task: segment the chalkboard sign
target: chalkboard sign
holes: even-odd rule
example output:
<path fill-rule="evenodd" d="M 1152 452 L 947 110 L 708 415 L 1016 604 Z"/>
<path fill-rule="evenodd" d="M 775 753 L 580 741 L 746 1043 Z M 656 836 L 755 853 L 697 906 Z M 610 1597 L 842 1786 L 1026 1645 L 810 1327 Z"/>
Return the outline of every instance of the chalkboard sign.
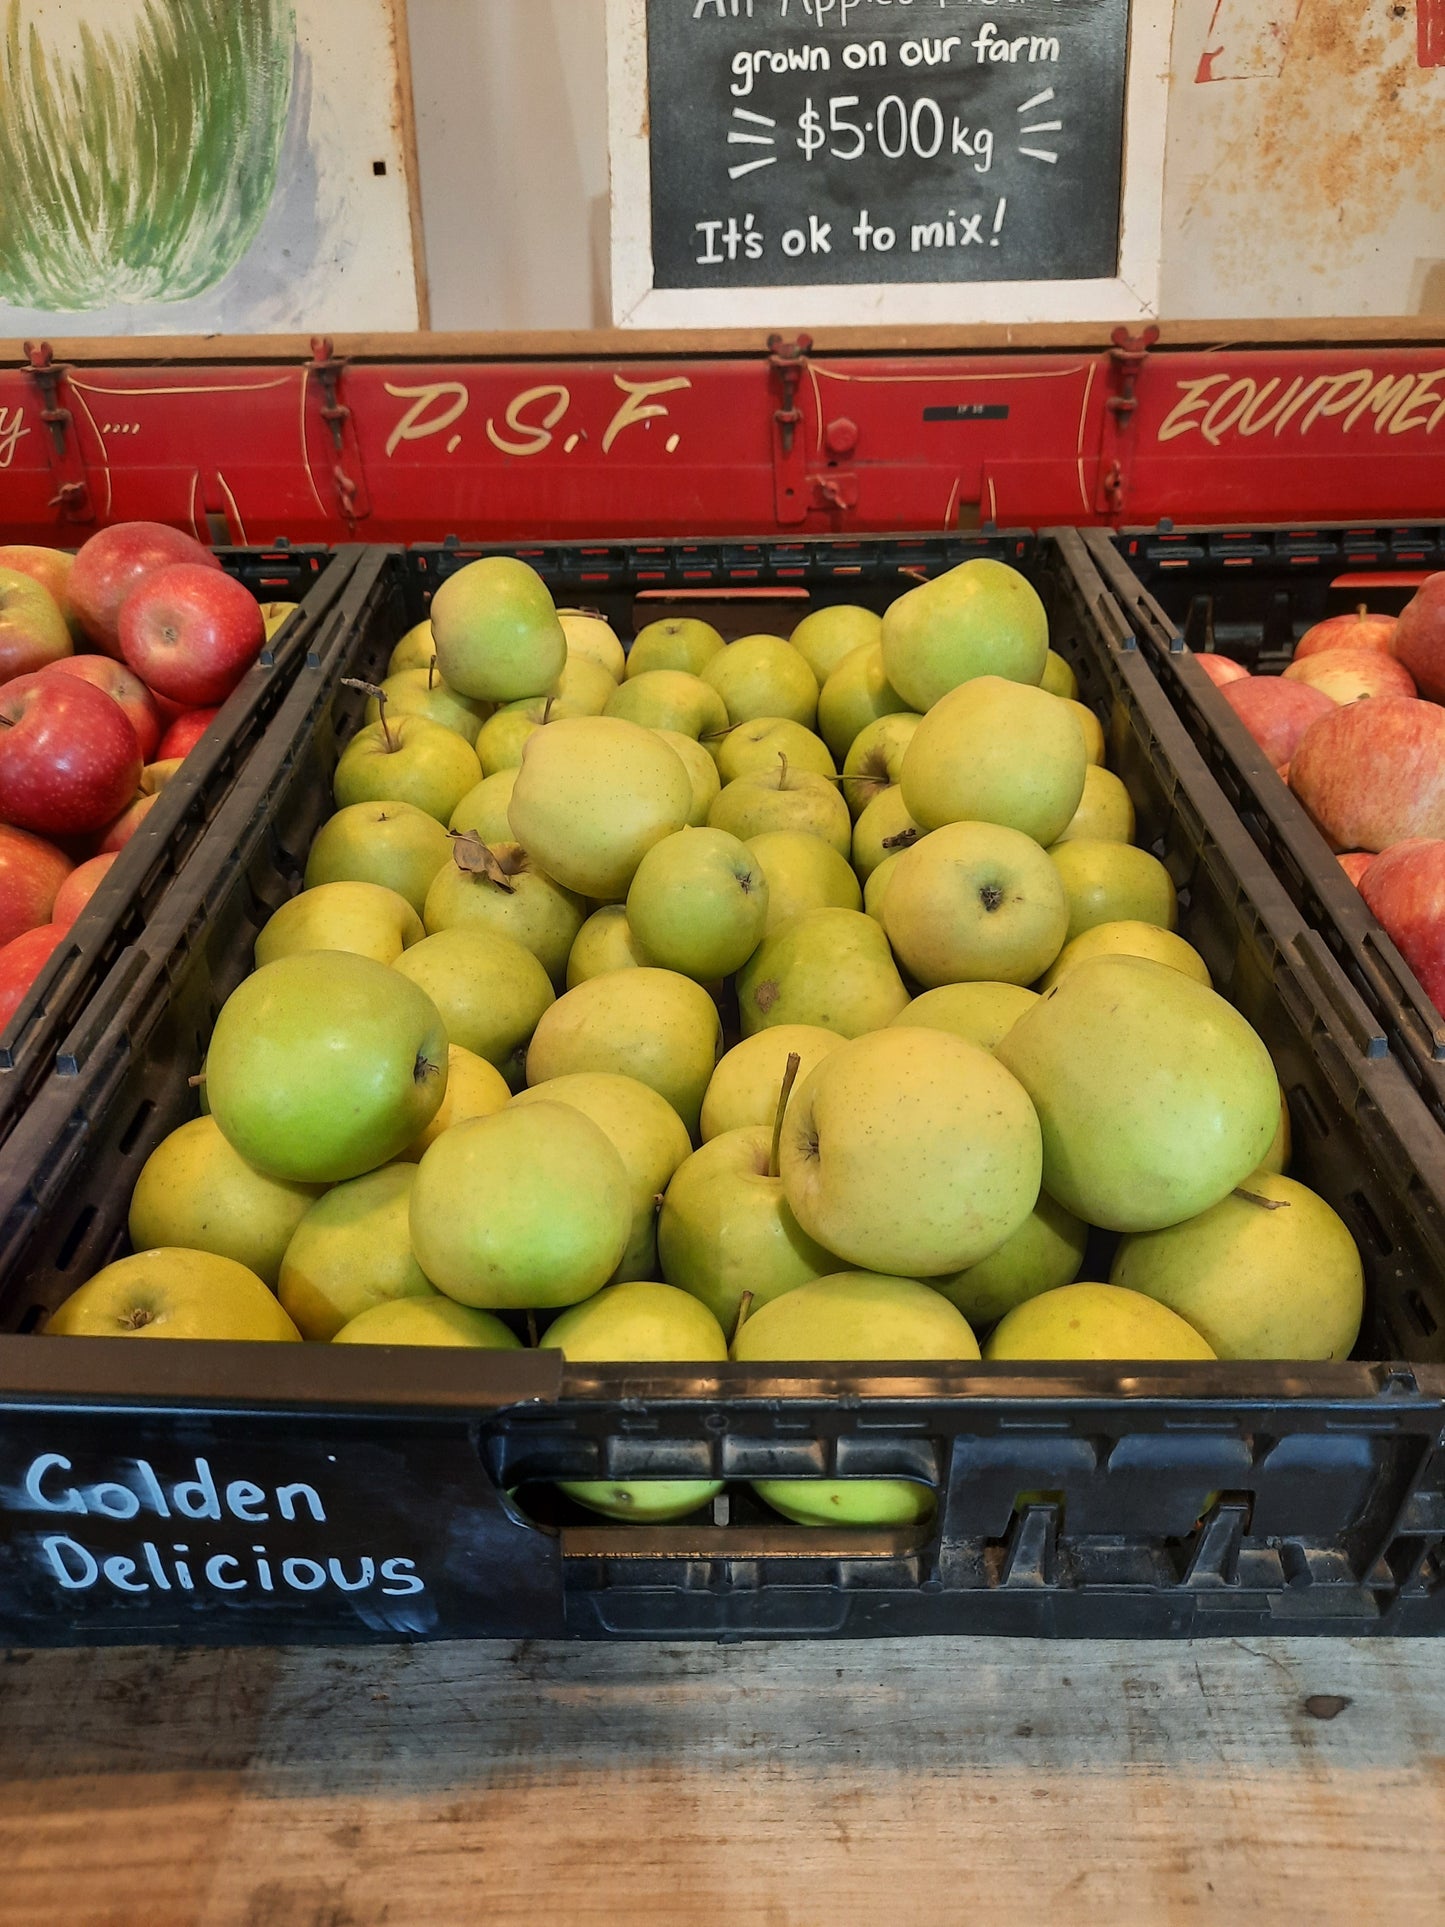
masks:
<path fill-rule="evenodd" d="M 646 238 L 646 293 L 699 299 L 754 290 L 948 290 L 960 319 L 959 288 L 1051 283 L 1130 292 L 1112 311 L 1127 319 L 1152 305 L 1125 248 L 1126 151 L 1134 173 L 1152 144 L 1154 181 L 1134 211 L 1154 205 L 1156 267 L 1158 175 L 1162 173 L 1162 110 L 1153 115 L 1158 141 L 1143 142 L 1140 96 L 1152 83 L 1139 61 L 1141 31 L 1157 41 L 1159 6 L 1132 0 L 611 0 L 615 222 L 619 230 L 620 320 L 664 318 L 626 312 L 641 290 L 635 245 Z M 709 298 L 708 319 L 725 311 Z"/>

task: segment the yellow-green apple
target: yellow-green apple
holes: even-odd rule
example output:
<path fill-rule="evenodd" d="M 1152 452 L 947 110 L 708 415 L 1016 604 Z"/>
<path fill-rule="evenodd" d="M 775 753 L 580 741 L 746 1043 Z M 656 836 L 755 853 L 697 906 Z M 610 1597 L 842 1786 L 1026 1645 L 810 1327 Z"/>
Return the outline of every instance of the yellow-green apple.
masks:
<path fill-rule="evenodd" d="M 158 795 L 181 767 L 182 757 L 151 763 L 143 768 L 140 781 L 140 788 L 142 795 Z"/>
<path fill-rule="evenodd" d="M 1204 1338 L 1185 1320 L 1147 1296 L 1108 1284 L 1072 1283 L 1024 1300 L 1003 1318 L 985 1344 L 984 1357 L 991 1361 L 1095 1361 L 1210 1360 L 1216 1355 Z"/>
<path fill-rule="evenodd" d="M 1364 901 L 1390 935 L 1438 1010 L 1445 1011 L 1445 841 L 1417 839 L 1399 844 L 1374 857 L 1358 886 Z"/>
<path fill-rule="evenodd" d="M 29 576 L 43 587 L 57 604 L 77 645 L 84 640 L 84 632 L 70 605 L 69 580 L 76 556 L 71 551 L 25 544 L 0 544 L 0 570 L 15 571 Z"/>
<path fill-rule="evenodd" d="M 820 692 L 817 708 L 817 728 L 838 763 L 844 764 L 854 742 L 870 724 L 890 714 L 917 712 L 890 682 L 885 671 L 881 643 L 872 643 L 855 650 L 832 671 Z"/>
<path fill-rule="evenodd" d="M 427 667 L 402 670 L 388 676 L 382 684 L 390 715 L 417 714 L 451 729 L 473 746 L 488 710 L 486 704 L 459 695 L 441 680 L 433 664 Z M 379 699 L 371 696 L 366 704 L 365 721 L 371 724 L 379 719 Z"/>
<path fill-rule="evenodd" d="M 796 1079 L 804 1079 L 823 1058 L 844 1041 L 840 1033 L 817 1026 L 797 1024 L 768 1027 L 734 1046 L 720 1059 L 702 1104 L 700 1134 L 705 1142 L 726 1132 L 774 1122 L 789 1056 L 799 1057 Z"/>
<path fill-rule="evenodd" d="M 724 784 L 753 771 L 777 769 L 779 756 L 786 756 L 790 768 L 810 770 L 831 780 L 838 776 L 833 759 L 822 739 L 800 725 L 785 718 L 761 717 L 732 728 L 714 746 L 721 780 Z"/>
<path fill-rule="evenodd" d="M 506 705 L 495 711 L 479 729 L 475 743 L 479 765 L 484 779 L 502 772 L 519 768 L 526 742 L 543 726 L 544 717 L 534 716 L 530 702 Z"/>
<path fill-rule="evenodd" d="M 1132 842 L 1137 827 L 1134 805 L 1126 787 L 1114 773 L 1098 765 L 1090 764 L 1086 770 L 1082 797 L 1074 816 L 1055 840 L 1055 844 L 1081 839 Z"/>
<path fill-rule="evenodd" d="M 1241 1360 L 1344 1360 L 1359 1336 L 1364 1307 L 1364 1279 L 1359 1251 L 1345 1223 L 1321 1196 L 1285 1177 L 1257 1170 L 1238 1188 L 1203 1213 L 1177 1225 L 1122 1239 L 1110 1276 L 1113 1284 L 1144 1294 L 1179 1315 L 1200 1332 L 1219 1358 Z"/>
<path fill-rule="evenodd" d="M 45 586 L 32 574 L 0 565 L 0 682 L 45 668 L 48 664 L 73 655 L 73 640 L 61 608 Z"/>
<path fill-rule="evenodd" d="M 852 819 L 835 782 L 811 772 L 794 770 L 781 756 L 773 770 L 759 770 L 726 784 L 709 810 L 709 825 L 748 841 L 763 833 L 784 830 L 801 831 L 823 839 L 845 858 L 851 853 Z"/>
<path fill-rule="evenodd" d="M 584 923 L 575 940 L 568 958 L 566 984 L 569 990 L 594 978 L 619 970 L 648 967 L 655 963 L 638 942 L 628 920 L 625 904 L 608 904 L 594 912 Z"/>
<path fill-rule="evenodd" d="M 522 706 L 537 720 L 557 720 L 602 714 L 618 685 L 618 679 L 610 675 L 606 668 L 592 659 L 569 652 L 566 664 L 557 680 L 545 694 L 523 700 Z"/>
<path fill-rule="evenodd" d="M 915 846 L 923 836 L 922 829 L 909 813 L 900 787 L 892 786 L 878 793 L 867 805 L 854 825 L 852 847 L 852 867 L 865 886 L 880 865 L 891 855 L 900 855 Z"/>
<path fill-rule="evenodd" d="M 819 683 L 803 655 L 784 639 L 769 635 L 752 635 L 736 641 L 709 659 L 701 673 L 725 703 L 728 721 L 733 726 L 761 717 L 787 718 L 811 730 L 818 715 Z"/>
<path fill-rule="evenodd" d="M 882 636 L 882 618 L 871 610 L 853 605 L 834 605 L 813 611 L 796 626 L 790 637 L 791 644 L 804 658 L 821 688 L 835 669 L 856 649 L 880 644 Z"/>
<path fill-rule="evenodd" d="M 854 740 L 844 761 L 843 792 L 855 821 L 875 798 L 900 781 L 904 753 L 921 718 L 912 712 L 904 711 L 881 717 L 864 728 Z"/>
<path fill-rule="evenodd" d="M 727 731 L 730 722 L 721 698 L 702 678 L 677 671 L 658 670 L 632 677 L 614 689 L 604 713 L 645 728 L 671 731 L 699 739 L 717 739 Z"/>
<path fill-rule="evenodd" d="M 541 1017 L 554 1001 L 555 991 L 544 967 L 532 952 L 501 932 L 466 924 L 430 935 L 404 952 L 392 968 L 424 992 L 440 1014 L 446 1038 L 481 1057 L 498 1069 L 515 1089 L 523 1081 L 525 1051 Z"/>
<path fill-rule="evenodd" d="M 1058 698 L 1066 710 L 1074 719 L 1082 735 L 1088 766 L 1101 767 L 1105 764 L 1106 748 L 1102 724 L 1093 710 L 1075 700 Z"/>
<path fill-rule="evenodd" d="M 264 636 L 267 642 L 274 637 L 301 605 L 294 602 L 284 601 L 267 601 L 259 604 L 262 619 Z"/>
<path fill-rule="evenodd" d="M 311 846 L 305 872 L 305 889 L 341 882 L 362 882 L 383 886 L 403 897 L 419 915 L 422 911 L 431 881 L 451 856 L 451 844 L 445 829 L 433 816 L 411 804 L 389 800 L 354 804 L 334 814 L 321 828 Z"/>
<path fill-rule="evenodd" d="M 789 920 L 810 910 L 834 907 L 856 911 L 862 908 L 862 893 L 851 865 L 833 846 L 817 836 L 798 830 L 778 830 L 759 833 L 746 841 L 767 880 L 769 892 L 768 914 L 764 934 L 770 935 Z"/>
<path fill-rule="evenodd" d="M 393 1163 L 333 1188 L 311 1206 L 297 1226 L 282 1258 L 278 1289 L 280 1302 L 307 1341 L 328 1341 L 351 1320 L 376 1303 L 405 1298 L 435 1296 L 435 1289 L 417 1263 L 410 1244 L 409 1205 L 418 1166 L 412 1162 Z"/>
<path fill-rule="evenodd" d="M 48 837 L 75 837 L 106 829 L 135 796 L 143 764 L 134 729 L 117 702 L 88 682 L 68 675 L 40 672 L 11 679 L 0 690 L 0 822 Z"/>
<path fill-rule="evenodd" d="M 1414 678 L 1422 696 L 1436 702 L 1445 702 L 1445 573 L 1437 573 L 1428 577 L 1402 613 L 1392 639 L 1394 654 Z"/>
<path fill-rule="evenodd" d="M 608 972 L 570 989 L 541 1017 L 527 1055 L 527 1082 L 534 1086 L 561 1075 L 577 1072 L 610 1072 L 638 1079 L 670 1103 L 692 1136 L 696 1136 L 702 1100 L 720 1054 L 721 1025 L 716 1005 L 703 987 L 677 973 L 652 967 Z"/>
<path fill-rule="evenodd" d="M 1307 730 L 1290 761 L 1290 786 L 1337 849 L 1379 852 L 1408 839 L 1445 839 L 1445 711 L 1432 702 L 1405 698 L 1380 698 L 1330 710 Z"/>
<path fill-rule="evenodd" d="M 1296 661 L 1335 649 L 1370 650 L 1390 655 L 1396 654 L 1397 618 L 1384 614 L 1371 614 L 1366 604 L 1359 604 L 1355 610 L 1323 620 L 1307 630 L 1296 645 L 1294 655 Z"/>
<path fill-rule="evenodd" d="M 578 1109 L 564 1104 L 536 1103 L 457 1125 L 435 1141 L 416 1167 L 409 1215 L 411 1246 L 425 1275 L 451 1299 L 480 1309 L 501 1310 L 556 1307 L 581 1302 L 608 1282 L 626 1250 L 631 1222 L 627 1172 L 603 1131 Z"/>
<path fill-rule="evenodd" d="M 1032 585 L 1016 569 L 987 558 L 976 558 L 903 595 L 890 606 L 883 619 L 884 664 L 891 683 L 907 698 L 907 706 L 923 714 L 956 687 L 981 676 L 1004 678 L 1021 684 L 1038 685 L 1044 672 L 1048 651 L 1048 624 L 1044 607 Z"/>
<path fill-rule="evenodd" d="M 447 828 L 458 833 L 473 831 L 487 844 L 513 840 L 508 813 L 518 766 L 512 766 L 487 776 L 461 799 L 452 812 Z"/>
<path fill-rule="evenodd" d="M 714 1316 L 697 1300 L 667 1284 L 645 1281 L 617 1283 L 560 1315 L 546 1330 L 544 1348 L 561 1351 L 568 1362 L 721 1362 L 727 1358 L 727 1341 Z M 560 1490 L 580 1504 L 607 1517 L 661 1523 L 681 1519 L 714 1499 L 723 1488 L 720 1480 L 620 1480 L 557 1481 Z"/>
<path fill-rule="evenodd" d="M 57 1336 L 300 1342 L 300 1334 L 271 1291 L 254 1272 L 232 1259 L 200 1250 L 162 1247 L 115 1261 L 73 1292 L 51 1316 L 44 1330 Z"/>
<path fill-rule="evenodd" d="M 210 564 L 180 563 L 154 572 L 129 592 L 121 606 L 117 623 L 120 652 L 128 666 L 157 694 L 190 708 L 223 702 L 260 653 L 265 641 L 264 622 L 254 596 L 235 578 Z"/>
<path fill-rule="evenodd" d="M 676 1170 L 691 1153 L 691 1140 L 677 1112 L 657 1092 L 634 1078 L 613 1073 L 583 1072 L 558 1076 L 519 1093 L 512 1101 L 517 1106 L 540 1102 L 567 1104 L 593 1121 L 617 1151 L 627 1176 L 631 1219 L 627 1244 L 613 1276 L 617 1281 L 655 1278 L 657 1274 L 657 1203 Z"/>
<path fill-rule="evenodd" d="M 927 830 L 958 821 L 994 822 L 1021 832 L 1047 847 L 1071 821 L 1081 801 L 1088 762 L 1082 735 L 1065 702 L 1036 688 L 992 675 L 979 675 L 945 696 L 917 727 L 905 752 L 901 777 L 902 794 L 912 818 Z"/>
<path fill-rule="evenodd" d="M 432 598 L 431 625 L 437 660 L 444 680 L 461 695 L 502 703 L 541 694 L 551 687 L 565 666 L 568 644 L 552 598 L 540 576 L 526 564 L 512 557 L 492 556 L 469 563 L 445 580 Z"/>
<path fill-rule="evenodd" d="M 302 1183 L 330 1183 L 360 1175 L 399 1154 L 429 1122 L 444 1098 L 447 1078 L 446 1037 L 438 1009 L 416 983 L 372 959 L 343 952 L 302 952 L 265 965 L 242 983 L 221 1009 L 206 1058 L 207 1106 L 229 1142 L 250 1165 L 268 1175 Z"/>
<path fill-rule="evenodd" d="M 1079 693 L 1077 678 L 1073 670 L 1066 660 L 1050 648 L 1046 654 L 1044 667 L 1039 686 L 1052 694 L 1066 699 L 1077 700 Z"/>
<path fill-rule="evenodd" d="M 1131 919 L 1118 919 L 1095 924 L 1067 943 L 1038 987 L 1046 992 L 1072 969 L 1096 957 L 1124 955 L 1147 958 L 1180 970 L 1204 987 L 1213 987 L 1208 968 L 1198 951 L 1175 933 L 1154 923 Z"/>
<path fill-rule="evenodd" d="M 251 1168 L 230 1145 L 211 1116 L 201 1116 L 172 1131 L 146 1159 L 133 1191 L 129 1211 L 129 1236 L 135 1251 L 172 1246 L 207 1251 L 243 1264 L 274 1289 L 279 1279 L 282 1257 L 298 1224 L 321 1194 L 320 1187 L 270 1178 Z"/>
<path fill-rule="evenodd" d="M 1131 920 L 1150 923 L 1171 931 L 1177 924 L 1177 898 L 1174 883 L 1161 862 L 1148 852 L 1120 842 L 1095 839 L 1076 839 L 1054 845 L 1048 855 L 1064 890 L 1068 909 L 1067 942 L 1100 924 Z"/>
<path fill-rule="evenodd" d="M 853 1038 L 887 1025 L 909 1000 L 882 929 L 871 917 L 851 910 L 823 909 L 802 914 L 767 936 L 736 979 L 742 1032 L 745 1038 L 777 1025 L 807 1024 Z"/>
<path fill-rule="evenodd" d="M 927 991 L 912 1000 L 892 1021 L 892 1027 L 916 1027 L 946 1031 L 991 1052 L 1025 1012 L 1039 1000 L 1036 992 L 1013 983 L 986 981 L 944 985 Z"/>
<path fill-rule="evenodd" d="M 430 1144 L 454 1124 L 495 1114 L 509 1102 L 512 1094 L 506 1079 L 493 1064 L 458 1045 L 450 1044 L 447 1051 L 448 1077 L 446 1094 L 441 1105 L 427 1126 L 398 1157 L 411 1162 L 418 1161 Z"/>
<path fill-rule="evenodd" d="M 1275 768 L 1290 764 L 1306 732 L 1320 718 L 1331 714 L 1337 706 L 1325 692 L 1285 678 L 1259 676 L 1236 680 L 1220 687 L 1220 696 Z"/>
<path fill-rule="evenodd" d="M 697 676 L 711 659 L 725 648 L 724 637 L 711 625 L 697 618 L 666 618 L 647 625 L 637 633 L 627 657 L 626 673 L 629 678 L 661 670 L 673 670 Z"/>
<path fill-rule="evenodd" d="M 528 741 L 508 811 L 513 835 L 557 882 L 595 900 L 621 901 L 645 852 L 687 823 L 692 805 L 692 783 L 678 755 L 652 731 L 618 717 L 569 719 L 548 726 Z"/>
<path fill-rule="evenodd" d="M 0 946 L 51 921 L 59 892 L 74 868 L 69 858 L 42 838 L 0 822 Z M 58 921 L 69 922 L 65 916 L 57 916 Z"/>
<path fill-rule="evenodd" d="M 139 521 L 113 525 L 101 530 L 84 542 L 70 571 L 67 587 L 70 610 L 93 645 L 108 655 L 119 656 L 118 618 L 121 606 L 133 589 L 155 572 L 173 564 L 192 564 L 220 570 L 219 560 L 196 539 L 164 524 Z"/>
<path fill-rule="evenodd" d="M 706 826 L 710 809 L 720 792 L 721 782 L 717 764 L 709 750 L 692 738 L 673 730 L 659 729 L 652 732 L 673 749 L 686 768 L 692 788 L 692 796 L 687 825 L 694 828 Z"/>
<path fill-rule="evenodd" d="M 601 615 L 594 611 L 562 609 L 556 613 L 566 638 L 569 657 L 589 661 L 603 669 L 613 683 L 621 682 L 626 670 L 626 658 L 622 645 L 611 626 Z"/>
<path fill-rule="evenodd" d="M 510 1351 L 523 1349 L 522 1341 L 494 1314 L 464 1306 L 434 1292 L 430 1297 L 399 1299 L 373 1305 L 349 1322 L 332 1340 L 332 1344 L 400 1345 Z"/>
<path fill-rule="evenodd" d="M 453 731 L 422 716 L 404 715 L 361 727 L 342 753 L 334 776 L 334 795 L 338 807 L 373 801 L 408 801 L 446 824 L 460 800 L 483 779 L 476 751 Z"/>
<path fill-rule="evenodd" d="M 1247 679 L 1250 673 L 1244 665 L 1232 659 L 1213 652 L 1205 652 L 1194 656 L 1199 668 L 1215 686 L 1222 687 L 1231 682 Z"/>
<path fill-rule="evenodd" d="M 425 934 L 422 922 L 409 902 L 396 891 L 372 882 L 342 881 L 317 885 L 285 903 L 272 915 L 255 939 L 255 959 L 258 967 L 287 956 L 314 951 L 351 952 L 389 965 Z"/>
<path fill-rule="evenodd" d="M 1283 1175 L 1288 1171 L 1292 1149 L 1292 1127 L 1287 1094 L 1281 1081 L 1279 1096 L 1279 1121 L 1274 1138 L 1259 1165 L 1262 1171 Z"/>
<path fill-rule="evenodd" d="M 1089 1228 L 1042 1191 L 1032 1213 L 1004 1244 L 976 1264 L 948 1277 L 928 1281 L 959 1309 L 975 1330 L 988 1328 L 1025 1300 L 1075 1282 L 1083 1264 Z"/>
<path fill-rule="evenodd" d="M 882 904 L 882 920 L 892 948 L 906 971 L 927 989 L 968 980 L 1030 984 L 1059 956 L 1069 922 L 1069 905 L 1055 864 L 1031 837 L 999 825 L 978 822 L 946 824 L 903 853 Z"/>
<path fill-rule="evenodd" d="M 556 986 L 564 980 L 570 951 L 586 917 L 583 899 L 547 877 L 519 843 L 508 841 L 489 846 L 469 834 L 455 840 L 451 860 L 440 868 L 428 891 L 423 918 L 429 935 L 460 926 L 487 928 L 514 940 L 537 957 Z"/>
<path fill-rule="evenodd" d="M 1043 1184 L 1053 1197 L 1086 1222 L 1117 1231 L 1154 1230 L 1205 1210 L 1256 1169 L 1276 1134 L 1280 1088 L 1267 1049 L 1242 1015 L 1217 994 L 1170 966 L 1137 957 L 1096 958 L 1070 971 L 1021 1018 L 997 1047 L 997 1058 L 1025 1087 L 1043 1124 Z"/>
<path fill-rule="evenodd" d="M 644 856 L 628 890 L 627 920 L 639 943 L 658 965 L 703 983 L 717 982 L 739 969 L 760 943 L 766 925 L 769 894 L 765 874 L 746 844 L 724 831 L 709 828 L 686 828 L 656 844 Z"/>
<path fill-rule="evenodd" d="M 407 631 L 393 649 L 387 665 L 388 676 L 410 668 L 426 669 L 437 657 L 431 623 L 427 618 Z"/>
<path fill-rule="evenodd" d="M 1339 705 L 1384 696 L 1414 697 L 1417 693 L 1416 685 L 1408 670 L 1391 655 L 1378 650 L 1334 648 L 1294 661 L 1284 670 L 1284 679 L 1301 683 L 1319 690 Z"/>
<path fill-rule="evenodd" d="M 881 925 L 882 917 L 882 906 L 888 885 L 903 852 L 899 850 L 888 853 L 868 876 L 865 883 L 863 907 L 866 913 Z"/>

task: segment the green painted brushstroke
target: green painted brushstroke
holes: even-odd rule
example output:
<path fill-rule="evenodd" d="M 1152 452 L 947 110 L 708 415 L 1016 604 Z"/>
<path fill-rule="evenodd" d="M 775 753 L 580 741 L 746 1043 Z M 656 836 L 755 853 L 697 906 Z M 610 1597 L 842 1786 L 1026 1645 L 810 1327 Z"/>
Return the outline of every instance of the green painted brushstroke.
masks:
<path fill-rule="evenodd" d="M 11 0 L 0 56 L 0 298 L 15 305 L 60 311 L 188 299 L 215 285 L 246 252 L 272 203 L 290 102 L 295 32 L 291 0 L 148 0 L 132 31 L 121 35 L 81 27 L 80 59 L 72 63 L 46 47 L 36 25 L 22 29 L 20 0 Z"/>

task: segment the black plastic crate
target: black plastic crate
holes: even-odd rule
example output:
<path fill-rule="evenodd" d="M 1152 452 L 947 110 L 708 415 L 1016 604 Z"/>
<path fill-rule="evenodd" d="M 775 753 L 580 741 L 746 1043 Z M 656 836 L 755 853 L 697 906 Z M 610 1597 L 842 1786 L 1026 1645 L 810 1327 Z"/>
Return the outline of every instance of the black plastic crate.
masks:
<path fill-rule="evenodd" d="M 1195 745 L 1308 923 L 1322 935 L 1436 1118 L 1445 1128 L 1445 1019 L 1347 876 L 1304 809 L 1192 657 L 1215 648 L 1260 673 L 1282 673 L 1307 627 L 1369 599 L 1374 610 L 1396 614 L 1415 592 L 1411 577 L 1445 568 L 1445 526 L 1408 527 L 1174 531 L 1088 532 L 1086 539 Z"/>
<path fill-rule="evenodd" d="M 340 677 L 377 672 L 436 578 L 433 557 L 395 559 L 346 598 L 355 623 L 298 683 L 158 918 L 149 960 L 108 1014 L 73 1039 L 77 1078 L 45 1090 L 17 1132 L 0 1178 L 0 1492 L 0 1637 L 29 1642 L 233 1643 L 457 1636 L 770 1637 L 982 1632 L 1120 1637 L 1445 1631 L 1445 1207 L 1432 1123 L 1358 1001 L 1242 831 L 1144 664 L 1076 535 L 950 539 L 947 558 L 1000 553 L 1026 567 L 1049 603 L 1055 645 L 1074 665 L 1140 813 L 1140 841 L 1161 853 L 1181 890 L 1181 927 L 1271 1047 L 1291 1097 L 1299 1176 L 1332 1199 L 1361 1243 L 1371 1291 L 1364 1360 L 1335 1366 L 566 1366 L 557 1353 L 495 1355 L 356 1348 L 48 1341 L 26 1334 L 77 1284 L 123 1248 L 127 1200 L 141 1162 L 195 1106 L 188 1088 L 220 1001 L 248 970 L 255 931 L 299 882 L 309 839 L 330 809 L 329 774 L 362 700 Z M 914 1532 L 804 1531 L 764 1513 L 745 1480 L 812 1475 L 913 1477 L 938 1490 L 936 1520 Z M 600 1476 L 728 1479 L 713 1512 L 664 1528 L 612 1524 L 566 1508 L 550 1482 Z M 880 605 L 905 586 L 881 545 L 865 596 Z M 837 599 L 826 557 L 816 586 Z"/>
<path fill-rule="evenodd" d="M 281 543 L 270 548 L 218 549 L 221 564 L 262 601 L 296 601 L 300 606 L 263 651 L 164 790 L 0 1034 L 0 1144 L 46 1078 L 74 1069 L 61 1050 L 64 1038 L 123 958 L 136 962 L 144 946 L 145 934 L 178 872 L 196 848 L 305 662 L 317 659 L 320 642 L 344 586 L 366 551 L 359 546 L 338 550 Z"/>

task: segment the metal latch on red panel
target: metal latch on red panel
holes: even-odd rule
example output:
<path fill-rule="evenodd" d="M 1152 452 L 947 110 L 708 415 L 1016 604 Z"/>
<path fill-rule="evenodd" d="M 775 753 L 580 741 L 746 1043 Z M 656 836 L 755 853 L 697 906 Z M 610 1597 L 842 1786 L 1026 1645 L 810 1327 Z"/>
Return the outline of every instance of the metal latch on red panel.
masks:
<path fill-rule="evenodd" d="M 320 416 L 328 431 L 332 454 L 331 472 L 340 514 L 350 527 L 369 516 L 372 510 L 353 412 L 341 397 L 344 360 L 335 356 L 331 338 L 312 338 L 312 358 L 307 367 L 309 386 L 321 394 Z"/>
<path fill-rule="evenodd" d="M 858 443 L 858 428 L 850 421 L 831 422 L 822 436 L 828 464 L 820 471 L 808 472 L 804 414 L 797 401 L 813 339 L 804 333 L 791 343 L 776 333 L 768 338 L 770 373 L 780 393 L 780 405 L 773 413 L 773 447 L 775 482 L 775 511 L 779 525 L 800 525 L 811 511 L 836 512 L 856 507 L 860 495 L 857 473 L 839 466 L 841 458 L 853 455 Z"/>
<path fill-rule="evenodd" d="M 55 364 L 49 342 L 24 342 L 28 375 L 39 393 L 39 418 L 46 431 L 44 443 L 56 490 L 48 505 L 58 509 L 63 520 L 74 522 L 94 522 L 95 514 L 89 482 L 72 414 L 62 400 L 62 384 L 70 369 L 64 364 Z"/>
<path fill-rule="evenodd" d="M 1138 405 L 1137 389 L 1140 376 L 1161 331 L 1152 325 L 1136 338 L 1122 325 L 1113 331 L 1110 358 L 1115 390 L 1106 398 L 1106 425 L 1100 470 L 1101 475 L 1098 508 L 1114 518 L 1123 515 L 1127 493 L 1126 455 L 1134 415 Z"/>

